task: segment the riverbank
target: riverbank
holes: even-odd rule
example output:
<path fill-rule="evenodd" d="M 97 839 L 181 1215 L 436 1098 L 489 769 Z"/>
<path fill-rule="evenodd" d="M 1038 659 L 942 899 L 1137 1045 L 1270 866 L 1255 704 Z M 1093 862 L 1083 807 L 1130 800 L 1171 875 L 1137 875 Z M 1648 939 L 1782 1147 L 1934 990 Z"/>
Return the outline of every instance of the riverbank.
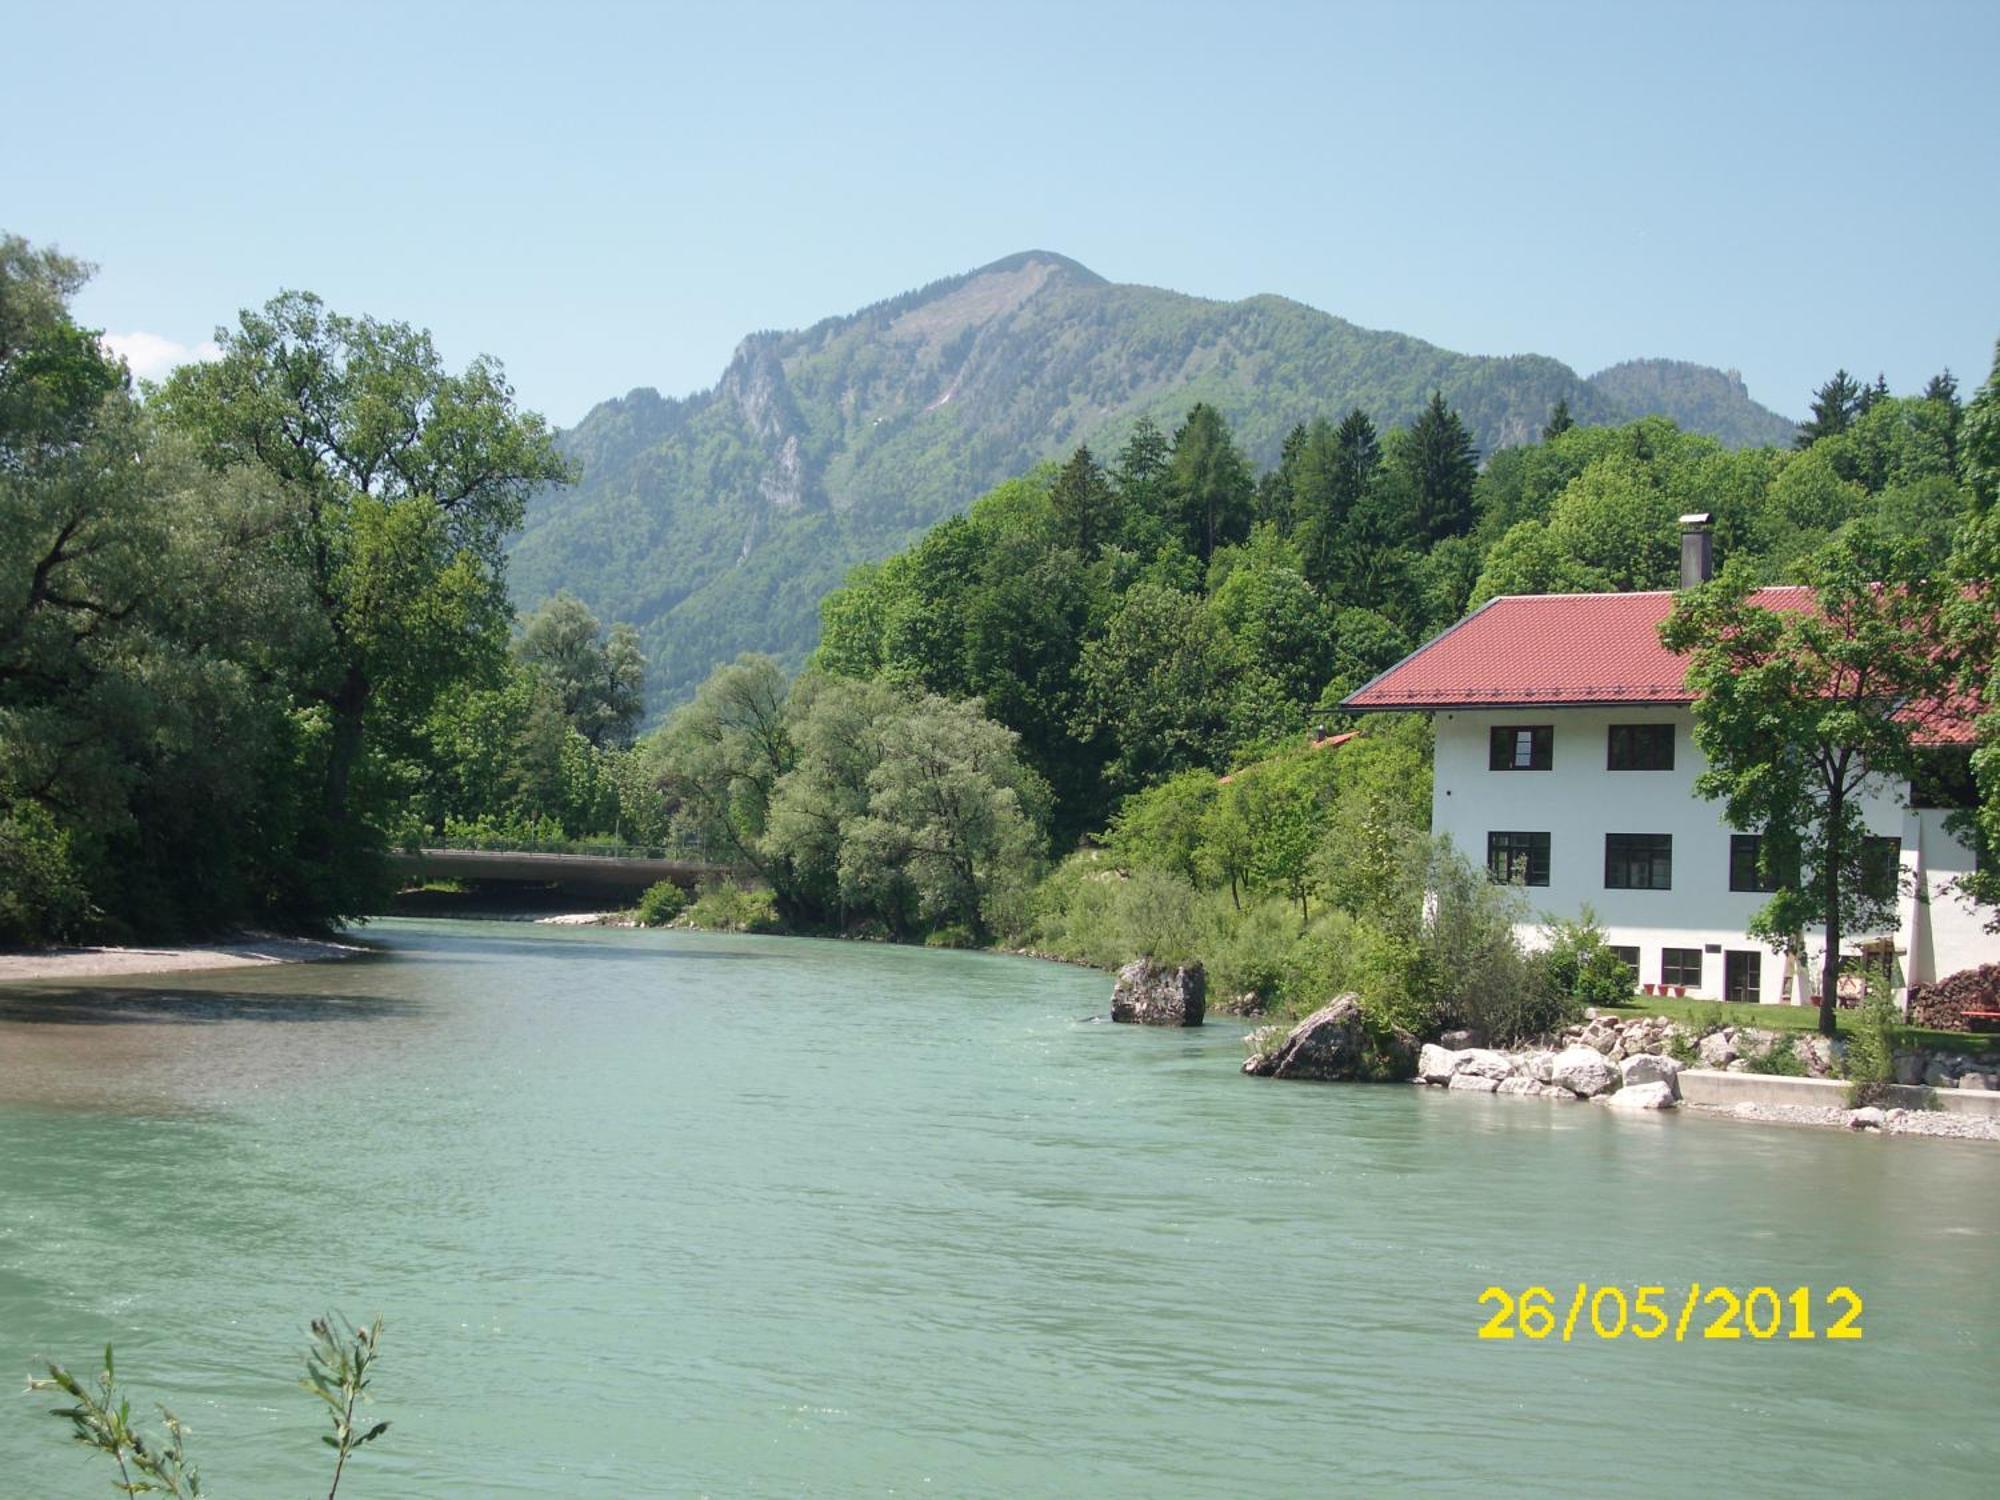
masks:
<path fill-rule="evenodd" d="M 350 959 L 374 950 L 362 944 L 262 934 L 245 934 L 229 942 L 175 947 L 83 947 L 24 953 L 0 953 L 0 982 L 62 980 L 130 975 L 141 976 Z"/>

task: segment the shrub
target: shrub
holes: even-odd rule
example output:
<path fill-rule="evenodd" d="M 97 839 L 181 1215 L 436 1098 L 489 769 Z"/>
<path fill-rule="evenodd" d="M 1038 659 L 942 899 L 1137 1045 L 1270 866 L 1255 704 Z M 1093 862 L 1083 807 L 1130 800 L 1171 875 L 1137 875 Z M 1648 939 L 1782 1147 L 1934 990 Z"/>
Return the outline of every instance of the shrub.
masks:
<path fill-rule="evenodd" d="M 688 908 L 689 898 L 685 889 L 670 881 L 661 881 L 649 887 L 640 897 L 634 909 L 634 918 L 642 927 L 657 927 L 666 925 L 682 914 Z"/>
<path fill-rule="evenodd" d="M 1886 982 L 1878 976 L 1871 978 L 1867 995 L 1849 1030 L 1844 1065 L 1849 1082 L 1848 1096 L 1851 1107 L 1860 1107 L 1884 1097 L 1887 1087 L 1894 1082 L 1894 1060 L 1905 1029 Z"/>
<path fill-rule="evenodd" d="M 689 925 L 703 930 L 746 933 L 775 930 L 777 923 L 773 894 L 767 889 L 752 889 L 726 883 L 706 885 L 686 910 L 685 917 Z"/>
<path fill-rule="evenodd" d="M 1586 905 L 1575 920 L 1546 917 L 1543 928 L 1544 945 L 1539 958 L 1546 980 L 1557 995 L 1571 997 L 1583 1005 L 1628 1005 L 1633 998 L 1636 977 L 1629 965 L 1608 947 L 1593 910 Z"/>
<path fill-rule="evenodd" d="M 1432 990 L 1437 1027 L 1466 1026 L 1478 1030 L 1495 1046 L 1544 1035 L 1576 1019 L 1582 1009 L 1573 996 L 1560 993 L 1550 984 L 1544 965 L 1525 954 L 1514 932 L 1519 899 L 1490 880 L 1486 873 L 1441 841 L 1430 858 L 1430 910 L 1420 936 L 1423 976 Z"/>
<path fill-rule="evenodd" d="M 1143 869 L 1125 875 L 1101 854 L 1087 852 L 1071 856 L 1035 891 L 1032 929 L 1034 945 L 1058 956 L 1111 969 L 1142 956 L 1177 965 L 1198 957 L 1207 925 L 1202 897 L 1186 879 L 1167 872 Z"/>
<path fill-rule="evenodd" d="M 89 914 L 89 901 L 72 859 L 70 838 L 41 807 L 25 803 L 0 818 L 0 945 L 13 947 L 42 945 L 75 937 Z"/>
<path fill-rule="evenodd" d="M 1747 1055 L 1748 1071 L 1756 1074 L 1805 1078 L 1808 1074 L 1807 1066 L 1798 1053 L 1795 1038 L 1781 1036 L 1772 1040 L 1768 1046 L 1759 1051 Z"/>
<path fill-rule="evenodd" d="M 925 936 L 924 947 L 945 949 L 972 949 L 980 946 L 976 935 L 967 927 L 961 924 L 946 924 L 931 931 Z"/>

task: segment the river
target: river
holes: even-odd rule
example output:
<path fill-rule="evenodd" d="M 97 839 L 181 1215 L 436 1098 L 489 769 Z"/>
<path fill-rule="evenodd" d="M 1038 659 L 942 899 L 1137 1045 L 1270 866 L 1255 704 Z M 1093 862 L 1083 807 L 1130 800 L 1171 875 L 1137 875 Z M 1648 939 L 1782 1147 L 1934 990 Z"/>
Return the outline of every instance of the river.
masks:
<path fill-rule="evenodd" d="M 456 1496 L 1308 1496 L 1412 1490 L 1468 1494 L 1993 1494 L 2000 1489 L 2000 1151 L 1975 1143 L 1854 1136 L 1400 1087 L 1320 1087 L 1240 1078 L 1240 1023 L 1167 1033 L 1104 1025 L 1105 977 L 1023 959 L 836 943 L 462 922 L 383 921 L 367 929 L 383 956 L 336 964 L 0 992 L 0 1498 L 42 1500 L 110 1493 L 107 1461 L 87 1458 L 16 1384 L 39 1355 L 84 1365 L 109 1340 L 140 1408 L 163 1396 L 187 1420 L 213 1496 L 302 1496 L 325 1484 L 314 1403 L 296 1387 L 305 1320 L 327 1307 L 386 1320 L 374 1411 L 393 1428 L 351 1463 L 342 1500 Z M 1478 1341 L 1483 1288 L 1579 1283 L 1855 1288 L 1866 1299 L 1861 1341 Z"/>

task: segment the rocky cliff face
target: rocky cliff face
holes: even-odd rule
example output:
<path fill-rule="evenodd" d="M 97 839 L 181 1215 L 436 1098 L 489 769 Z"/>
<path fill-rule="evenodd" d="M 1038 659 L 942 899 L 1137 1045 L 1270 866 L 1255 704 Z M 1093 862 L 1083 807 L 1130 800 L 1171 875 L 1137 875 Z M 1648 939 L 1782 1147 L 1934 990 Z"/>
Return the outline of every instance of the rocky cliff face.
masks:
<path fill-rule="evenodd" d="M 684 695 L 716 664 L 743 650 L 767 650 L 796 665 L 817 635 L 817 601 L 854 563 L 886 556 L 993 485 L 1085 442 L 1109 450 L 1146 414 L 1170 432 L 1195 400 L 1217 405 L 1259 464 L 1270 464 L 1291 425 L 1361 406 L 1382 426 L 1410 419 L 1435 387 L 1460 410 L 1485 448 L 1532 439 L 1559 398 L 1579 421 L 1612 421 L 1658 409 L 1736 442 L 1777 423 L 1721 372 L 1663 363 L 1619 367 L 1586 381 L 1561 362 L 1532 354 L 1500 359 L 1461 355 L 1402 335 L 1367 330 L 1279 296 L 1216 303 L 1159 289 L 1113 284 L 1060 255 L 1034 250 L 804 330 L 747 337 L 713 389 L 676 402 L 644 389 L 598 406 L 562 442 L 583 472 L 578 486 L 537 498 L 513 551 L 514 594 L 525 606 L 565 586 L 606 617 L 638 623 L 654 668 L 648 695 L 657 709 Z"/>

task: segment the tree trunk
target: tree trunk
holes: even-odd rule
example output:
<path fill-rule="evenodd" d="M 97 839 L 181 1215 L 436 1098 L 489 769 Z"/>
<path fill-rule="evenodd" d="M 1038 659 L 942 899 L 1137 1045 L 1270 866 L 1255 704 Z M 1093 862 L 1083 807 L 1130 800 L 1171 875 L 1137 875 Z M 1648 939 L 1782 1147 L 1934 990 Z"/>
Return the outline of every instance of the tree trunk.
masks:
<path fill-rule="evenodd" d="M 1825 847 L 1825 866 L 1821 873 L 1825 940 L 1821 984 L 1821 1001 L 1818 1020 L 1818 1032 L 1832 1039 L 1837 1031 L 1836 1014 L 1838 999 L 1839 951 L 1841 938 L 1840 891 L 1844 797 L 1837 784 L 1829 796 L 1827 835 Z"/>
<path fill-rule="evenodd" d="M 340 833 L 348 819 L 352 774 L 362 748 L 366 707 L 372 695 L 372 686 L 359 667 L 348 665 L 339 688 L 330 701 L 332 728 L 323 799 L 322 857 L 331 858 L 340 843 Z"/>

